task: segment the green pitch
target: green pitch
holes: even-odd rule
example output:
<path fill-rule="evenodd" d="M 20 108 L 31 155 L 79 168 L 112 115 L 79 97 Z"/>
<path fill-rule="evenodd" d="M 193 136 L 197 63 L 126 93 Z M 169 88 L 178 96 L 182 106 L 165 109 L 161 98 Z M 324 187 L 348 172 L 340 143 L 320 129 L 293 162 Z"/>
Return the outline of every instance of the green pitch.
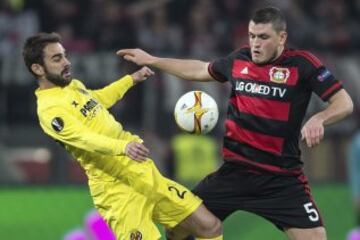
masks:
<path fill-rule="evenodd" d="M 86 214 L 92 207 L 92 205 L 87 188 L 81 187 L 39 187 L 17 188 L 2 187 L 0 190 L 0 239 L 26 240 L 62 240 L 63 235 L 69 230 L 82 227 L 83 222 Z M 332 185 L 327 184 L 313 187 L 314 196 L 322 213 L 328 232 L 329 240 L 341 240 L 345 239 L 347 231 L 353 227 L 355 219 L 353 212 L 348 188 L 344 185 Z M 283 234 L 268 222 L 254 215 L 243 212 L 238 212 L 227 219 L 224 225 L 224 236 L 226 240 L 256 240 L 260 239 L 277 240 L 286 240 Z"/>

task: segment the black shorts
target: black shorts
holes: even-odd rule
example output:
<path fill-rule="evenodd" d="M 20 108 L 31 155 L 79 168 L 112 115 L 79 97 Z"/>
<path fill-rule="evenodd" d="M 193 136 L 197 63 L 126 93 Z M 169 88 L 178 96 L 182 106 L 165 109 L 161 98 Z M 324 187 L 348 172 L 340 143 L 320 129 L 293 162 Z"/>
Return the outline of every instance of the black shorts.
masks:
<path fill-rule="evenodd" d="M 247 211 L 263 217 L 271 222 L 282 230 L 293 227 L 300 228 L 311 228 L 323 226 L 321 217 L 310 192 L 307 179 L 303 173 L 297 176 L 279 175 L 253 168 L 238 163 L 226 162 L 214 173 L 209 175 L 198 184 L 193 191 L 197 195 L 204 200 L 205 206 L 222 221 L 235 211 L 240 210 Z"/>

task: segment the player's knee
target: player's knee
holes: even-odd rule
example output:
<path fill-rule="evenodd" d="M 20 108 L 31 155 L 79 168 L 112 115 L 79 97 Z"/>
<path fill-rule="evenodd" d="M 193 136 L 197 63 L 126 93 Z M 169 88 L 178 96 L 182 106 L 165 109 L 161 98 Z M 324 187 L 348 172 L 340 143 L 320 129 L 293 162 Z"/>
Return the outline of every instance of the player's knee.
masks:
<path fill-rule="evenodd" d="M 310 230 L 309 234 L 306 234 L 309 236 L 305 238 L 307 239 L 312 240 L 325 240 L 327 239 L 326 234 L 325 228 L 321 227 L 316 227 L 318 228 L 314 228 Z M 298 238 L 296 239 L 304 239 L 300 237 Z"/>
<path fill-rule="evenodd" d="M 317 228 L 316 227 L 313 231 L 312 238 L 310 239 L 315 240 L 325 240 L 327 239 L 326 234 L 325 228 L 321 227 Z"/>
<path fill-rule="evenodd" d="M 212 228 L 212 232 L 214 237 L 218 236 L 222 234 L 222 223 L 219 219 L 215 217 L 215 218 Z"/>
<path fill-rule="evenodd" d="M 213 218 L 208 219 L 201 224 L 199 226 L 197 230 L 197 236 L 208 237 L 216 237 L 222 234 L 222 224 L 220 220 L 214 216 Z"/>
<path fill-rule="evenodd" d="M 306 229 L 294 228 L 287 231 L 286 231 L 289 238 L 289 239 L 294 240 L 304 240 L 302 239 L 311 240 L 327 240 L 326 232 L 324 227 L 315 227 L 317 228 Z"/>
<path fill-rule="evenodd" d="M 177 239 L 186 240 L 194 240 L 194 239 L 191 235 L 190 237 L 190 233 L 186 231 L 177 229 L 167 229 L 165 230 L 166 234 L 166 239 L 169 240 L 179 240 Z"/>

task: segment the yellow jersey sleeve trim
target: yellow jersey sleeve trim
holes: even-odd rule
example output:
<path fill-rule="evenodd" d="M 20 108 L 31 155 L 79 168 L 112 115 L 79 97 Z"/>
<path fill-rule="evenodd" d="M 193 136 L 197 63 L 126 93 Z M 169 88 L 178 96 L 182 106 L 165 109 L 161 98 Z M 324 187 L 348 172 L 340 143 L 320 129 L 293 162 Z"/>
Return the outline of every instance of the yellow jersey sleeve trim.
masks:
<path fill-rule="evenodd" d="M 124 96 L 124 95 L 134 84 L 133 77 L 132 79 L 131 75 L 126 75 L 113 83 L 101 89 L 91 91 L 94 97 L 101 102 L 101 103 L 105 108 L 109 108 L 111 107 Z"/>

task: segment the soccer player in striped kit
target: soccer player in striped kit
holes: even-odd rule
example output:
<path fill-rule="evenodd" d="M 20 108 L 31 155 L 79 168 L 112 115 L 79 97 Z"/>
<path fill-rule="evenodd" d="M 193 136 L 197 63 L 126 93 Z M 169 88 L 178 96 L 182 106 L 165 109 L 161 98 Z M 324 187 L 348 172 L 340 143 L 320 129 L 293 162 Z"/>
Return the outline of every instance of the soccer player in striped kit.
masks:
<path fill-rule="evenodd" d="M 287 37 L 285 16 L 278 8 L 266 7 L 256 11 L 250 19 L 248 28 L 249 38 L 249 46 L 245 46 L 222 58 L 209 62 L 155 57 L 139 49 L 122 49 L 117 54 L 139 65 L 154 67 L 184 79 L 202 82 L 214 81 L 231 83 L 232 89 L 228 104 L 228 108 L 222 152 L 224 163 L 217 171 L 203 179 L 193 191 L 202 199 L 209 210 L 222 220 L 237 210 L 249 211 L 270 221 L 292 240 L 326 240 L 326 232 L 319 211 L 311 194 L 307 179 L 303 172 L 303 165 L 298 144 L 299 139 L 303 139 L 310 148 L 320 143 L 324 135 L 324 127 L 340 120 L 352 112 L 353 108 L 352 100 L 336 78 L 316 57 L 307 51 L 294 50 L 285 48 Z M 316 113 L 301 127 L 312 91 L 329 104 L 324 110 Z"/>
<path fill-rule="evenodd" d="M 113 231 L 118 240 L 155 240 L 161 238 L 155 223 L 159 223 L 170 229 L 175 228 L 185 229 L 203 240 L 222 240 L 221 222 L 205 208 L 200 199 L 183 186 L 162 176 L 149 156 L 149 152 L 140 137 L 124 130 L 121 124 L 115 120 L 108 110 L 112 106 L 123 97 L 130 88 L 143 81 L 154 74 L 149 68 L 144 67 L 130 75 L 126 75 L 113 83 L 101 89 L 93 90 L 89 89 L 79 80 L 72 78 L 71 71 L 71 65 L 64 48 L 61 43 L 60 36 L 54 33 L 40 33 L 27 39 L 24 46 L 23 55 L 25 63 L 31 73 L 38 79 L 39 87 L 35 92 L 37 99 L 37 112 L 41 126 L 44 132 L 61 144 L 80 164 L 84 169 L 87 176 L 91 194 L 96 208 Z"/>

